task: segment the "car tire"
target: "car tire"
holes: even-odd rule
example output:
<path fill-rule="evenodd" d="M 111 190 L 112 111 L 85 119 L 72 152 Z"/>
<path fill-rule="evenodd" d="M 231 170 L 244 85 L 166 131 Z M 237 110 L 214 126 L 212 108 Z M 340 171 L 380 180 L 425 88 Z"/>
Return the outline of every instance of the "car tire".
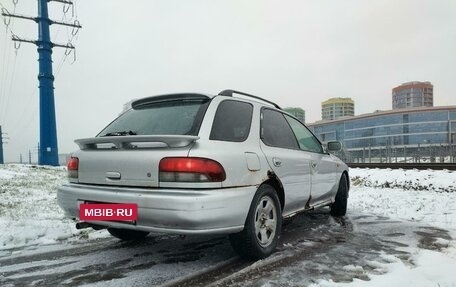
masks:
<path fill-rule="evenodd" d="M 113 236 L 117 238 L 125 241 L 140 240 L 145 238 L 149 233 L 149 232 L 140 231 L 136 230 L 123 229 L 113 228 L 107 228 L 108 232 Z"/>
<path fill-rule="evenodd" d="M 230 235 L 230 241 L 233 248 L 242 258 L 257 260 L 267 257 L 274 252 L 278 242 L 282 224 L 282 219 L 281 206 L 275 189 L 271 185 L 264 184 L 259 187 L 252 201 L 243 231 Z"/>
<path fill-rule="evenodd" d="M 330 212 L 331 216 L 339 217 L 341 216 L 345 216 L 346 214 L 347 209 L 348 189 L 348 184 L 347 177 L 344 173 L 340 178 L 339 186 L 335 199 L 334 203 L 331 204 L 331 210 Z"/>

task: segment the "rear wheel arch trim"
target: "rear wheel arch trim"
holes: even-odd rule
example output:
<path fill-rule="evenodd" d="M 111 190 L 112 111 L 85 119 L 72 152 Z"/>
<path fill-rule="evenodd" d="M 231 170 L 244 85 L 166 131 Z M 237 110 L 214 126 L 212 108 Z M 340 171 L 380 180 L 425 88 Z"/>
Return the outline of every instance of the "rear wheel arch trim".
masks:
<path fill-rule="evenodd" d="M 285 203 L 285 193 L 283 187 L 283 186 L 280 180 L 276 175 L 276 174 L 270 171 L 268 171 L 268 179 L 262 182 L 258 187 L 259 188 L 263 185 L 268 185 L 272 187 L 274 189 L 278 196 L 281 207 L 280 213 L 282 213 L 284 209 Z"/>

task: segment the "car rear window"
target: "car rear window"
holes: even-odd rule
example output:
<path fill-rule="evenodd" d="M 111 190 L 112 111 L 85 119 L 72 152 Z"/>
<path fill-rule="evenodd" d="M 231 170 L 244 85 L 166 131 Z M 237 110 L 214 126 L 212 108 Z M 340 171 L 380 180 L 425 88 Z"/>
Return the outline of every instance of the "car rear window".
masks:
<path fill-rule="evenodd" d="M 253 106 L 248 103 L 230 100 L 225 100 L 219 104 L 215 116 L 210 135 L 210 140 L 215 140 L 235 142 L 242 142 L 246 140 L 249 134 L 252 118 Z"/>
<path fill-rule="evenodd" d="M 117 133 L 140 135 L 197 135 L 205 112 L 209 103 L 209 99 L 199 100 L 177 100 L 157 103 L 145 104 L 127 111 L 116 119 L 97 135 L 99 136 L 114 135 Z"/>

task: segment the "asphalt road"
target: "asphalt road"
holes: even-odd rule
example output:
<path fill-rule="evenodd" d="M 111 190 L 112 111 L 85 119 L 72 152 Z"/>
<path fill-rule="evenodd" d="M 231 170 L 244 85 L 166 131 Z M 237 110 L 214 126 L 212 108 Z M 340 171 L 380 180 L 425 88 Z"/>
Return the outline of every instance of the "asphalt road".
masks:
<path fill-rule="evenodd" d="M 330 279 L 336 282 L 349 282 L 356 278 L 369 281 L 369 274 L 381 274 L 387 271 L 381 265 L 392 261 L 390 256 L 398 258 L 406 264 L 414 266 L 412 252 L 418 248 L 437 250 L 444 248 L 441 242 L 451 240 L 448 231 L 414 222 L 400 221 L 374 215 L 349 213 L 345 218 L 332 218 L 329 214 L 329 210 L 321 210 L 300 215 L 284 227 L 277 252 L 269 258 L 255 262 L 246 261 L 236 256 L 225 236 L 202 237 L 158 236 L 150 236 L 141 242 L 121 242 L 112 238 L 102 239 L 70 244 L 49 246 L 23 251 L 16 250 L 9 255 L 0 257 L 0 286 L 182 286 L 262 286 L 266 284 L 270 286 L 306 286 L 324 279 Z"/>

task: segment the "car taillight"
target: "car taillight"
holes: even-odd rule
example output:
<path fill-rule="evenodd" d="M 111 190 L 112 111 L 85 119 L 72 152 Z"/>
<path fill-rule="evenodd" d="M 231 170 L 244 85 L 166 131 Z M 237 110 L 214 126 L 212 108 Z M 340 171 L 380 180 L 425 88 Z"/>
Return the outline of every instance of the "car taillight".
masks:
<path fill-rule="evenodd" d="M 68 172 L 68 177 L 71 178 L 78 178 L 78 174 L 79 160 L 77 157 L 71 157 L 68 162 L 67 166 Z"/>
<path fill-rule="evenodd" d="M 169 157 L 161 159 L 159 166 L 159 174 L 161 182 L 221 182 L 226 179 L 226 175 L 224 169 L 221 164 L 216 161 L 207 158 L 185 157 Z"/>

